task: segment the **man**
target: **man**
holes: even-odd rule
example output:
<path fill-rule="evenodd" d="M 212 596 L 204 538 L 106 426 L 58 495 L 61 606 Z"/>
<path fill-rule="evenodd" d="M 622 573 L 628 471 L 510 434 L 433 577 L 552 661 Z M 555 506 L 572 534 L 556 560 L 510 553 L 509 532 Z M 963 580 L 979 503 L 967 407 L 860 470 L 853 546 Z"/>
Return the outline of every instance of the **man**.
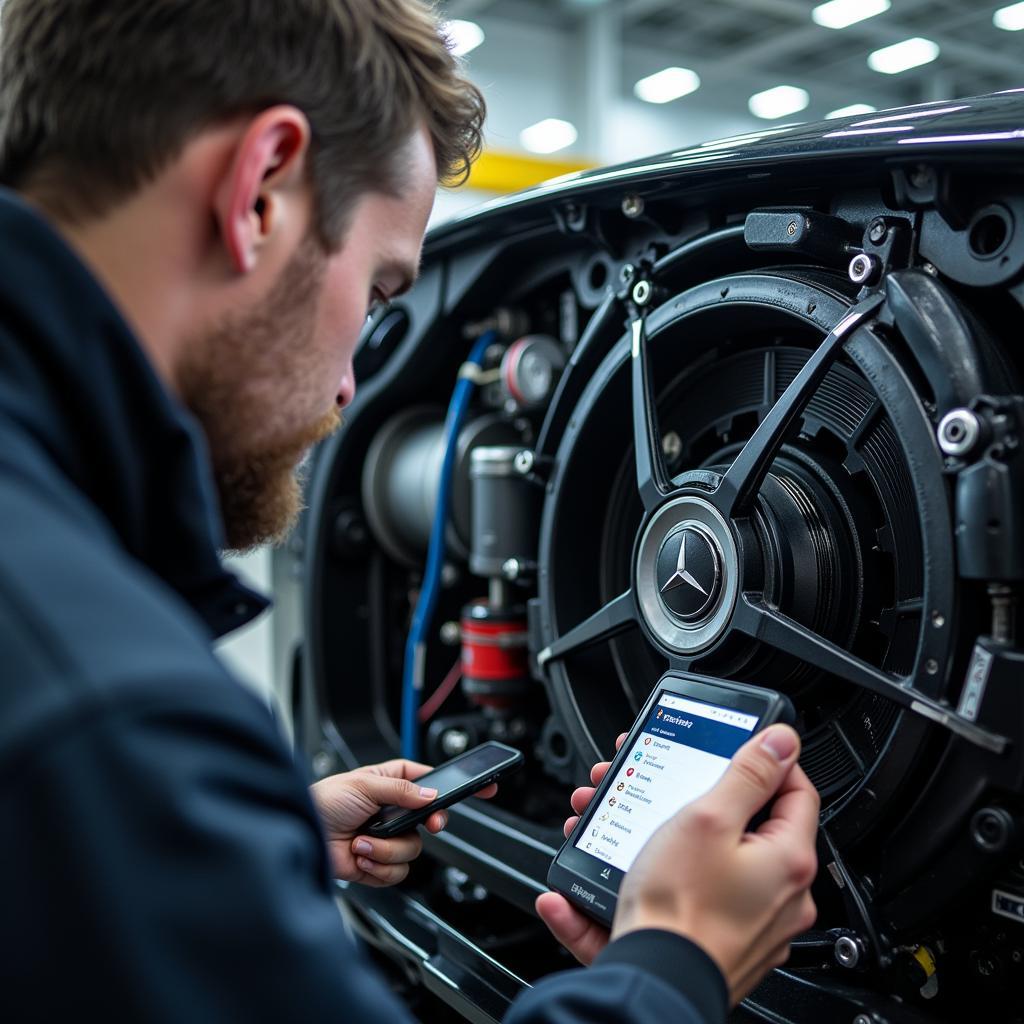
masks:
<path fill-rule="evenodd" d="M 373 886 L 401 881 L 421 846 L 415 835 L 380 842 L 359 828 L 384 803 L 420 808 L 433 797 L 413 782 L 426 766 L 397 761 L 326 779 L 307 791 L 266 710 L 225 672 L 210 651 L 210 640 L 252 618 L 264 605 L 220 566 L 218 547 L 246 548 L 287 531 L 299 505 L 295 466 L 307 448 L 334 428 L 355 390 L 351 357 L 367 307 L 411 285 L 437 181 L 463 172 L 479 148 L 483 106 L 440 40 L 432 15 L 415 0 L 6 0 L 0 32 L 0 183 L 0 325 L 0 825 L 3 886 L 1 1000 L 8 1019 L 311 1020 L 404 1019 L 404 1012 L 349 943 L 332 900 L 330 875 Z M 799 768 L 796 733 L 778 726 L 744 748 L 718 789 L 657 833 L 625 884 L 613 941 L 553 893 L 538 900 L 538 913 L 589 969 L 546 980 L 512 1010 L 515 1022 L 639 1020 L 655 1011 L 676 1021 L 715 1021 L 787 952 L 789 937 L 810 924 L 817 798 Z M 744 823 L 776 794 L 772 820 L 749 836 Z M 592 794 L 581 789 L 572 796 L 578 812 Z"/>

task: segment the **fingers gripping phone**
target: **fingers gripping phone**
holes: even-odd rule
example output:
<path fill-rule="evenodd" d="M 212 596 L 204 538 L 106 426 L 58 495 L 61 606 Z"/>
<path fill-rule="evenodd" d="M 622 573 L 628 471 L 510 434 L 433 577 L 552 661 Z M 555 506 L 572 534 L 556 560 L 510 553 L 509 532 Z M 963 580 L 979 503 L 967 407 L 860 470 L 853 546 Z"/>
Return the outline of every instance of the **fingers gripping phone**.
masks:
<path fill-rule="evenodd" d="M 775 721 L 794 722 L 792 703 L 780 693 L 745 684 L 716 680 L 680 672 L 669 672 L 661 679 L 644 706 L 583 815 L 553 861 L 547 883 L 590 916 L 610 927 L 613 920 L 620 883 L 642 847 L 662 823 L 713 787 L 728 767 L 730 758 L 754 734 Z"/>
<path fill-rule="evenodd" d="M 434 812 L 448 807 L 492 783 L 500 780 L 519 768 L 523 762 L 523 754 L 514 748 L 492 741 L 477 746 L 416 779 L 417 785 L 438 789 L 438 797 L 427 806 L 412 810 L 395 806 L 387 806 L 365 826 L 366 833 L 376 838 L 387 838 L 409 831 L 426 820 Z"/>

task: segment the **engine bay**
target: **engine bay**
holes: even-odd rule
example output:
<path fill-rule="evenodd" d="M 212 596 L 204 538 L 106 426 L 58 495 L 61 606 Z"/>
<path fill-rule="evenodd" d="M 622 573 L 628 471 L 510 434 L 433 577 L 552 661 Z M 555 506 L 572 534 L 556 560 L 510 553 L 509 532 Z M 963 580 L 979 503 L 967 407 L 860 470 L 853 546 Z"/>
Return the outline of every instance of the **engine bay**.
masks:
<path fill-rule="evenodd" d="M 561 840 L 569 794 L 630 724 L 660 676 L 670 668 L 777 688 L 793 701 L 804 746 L 801 763 L 822 795 L 816 928 L 793 943 L 791 959 L 754 993 L 737 1019 L 872 1024 L 963 1019 L 983 1003 L 987 1020 L 1021 1021 L 1024 962 L 1024 680 L 1017 611 L 1024 570 L 1024 386 L 1020 333 L 1024 323 L 1024 187 L 999 166 L 849 160 L 825 178 L 808 166 L 680 183 L 666 175 L 625 187 L 613 181 L 542 195 L 510 217 L 459 221 L 429 239 L 421 277 L 411 294 L 370 317 L 355 362 L 360 391 L 342 432 L 317 453 L 303 545 L 305 643 L 294 670 L 296 740 L 317 775 L 401 754 L 437 764 L 487 739 L 521 748 L 527 765 L 492 801 L 458 804 L 390 913 L 376 892 L 342 894 L 365 935 L 420 980 L 415 934 L 433 935 L 428 961 L 449 965 L 441 997 L 475 1020 L 498 1019 L 515 984 L 570 965 L 530 909 Z M 684 528 L 696 539 L 692 583 L 665 594 Z M 447 942 L 456 928 L 498 974 L 476 975 Z"/>

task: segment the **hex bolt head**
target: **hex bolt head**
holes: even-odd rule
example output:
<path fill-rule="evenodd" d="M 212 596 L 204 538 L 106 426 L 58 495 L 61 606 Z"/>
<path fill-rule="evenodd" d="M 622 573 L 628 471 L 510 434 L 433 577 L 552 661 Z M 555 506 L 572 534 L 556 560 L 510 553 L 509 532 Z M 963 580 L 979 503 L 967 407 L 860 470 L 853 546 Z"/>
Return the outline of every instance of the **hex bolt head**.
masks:
<path fill-rule="evenodd" d="M 958 408 L 947 413 L 940 422 L 937 433 L 938 444 L 943 453 L 949 456 L 962 458 L 970 454 L 978 442 L 982 432 L 981 423 L 976 414 L 966 408 Z"/>
<path fill-rule="evenodd" d="M 633 193 L 629 193 L 623 198 L 621 206 L 622 213 L 629 219 L 635 219 L 639 217 L 643 214 L 645 206 L 645 201 L 640 195 Z"/>
<path fill-rule="evenodd" d="M 837 939 L 834 948 L 834 955 L 838 964 L 844 968 L 851 969 L 857 967 L 863 957 L 863 944 L 855 937 L 844 935 Z"/>
<path fill-rule="evenodd" d="M 853 283 L 864 286 L 872 283 L 879 278 L 881 267 L 879 260 L 875 257 L 865 253 L 861 253 L 853 257 L 848 268 L 848 276 Z"/>
<path fill-rule="evenodd" d="M 888 228 L 884 220 L 880 218 L 875 218 L 868 227 L 868 238 L 874 244 L 879 244 L 884 241 L 888 233 Z"/>
<path fill-rule="evenodd" d="M 533 469 L 535 464 L 535 457 L 533 452 L 527 449 L 518 452 L 514 458 L 514 467 L 517 472 L 524 476 L 528 475 Z"/>

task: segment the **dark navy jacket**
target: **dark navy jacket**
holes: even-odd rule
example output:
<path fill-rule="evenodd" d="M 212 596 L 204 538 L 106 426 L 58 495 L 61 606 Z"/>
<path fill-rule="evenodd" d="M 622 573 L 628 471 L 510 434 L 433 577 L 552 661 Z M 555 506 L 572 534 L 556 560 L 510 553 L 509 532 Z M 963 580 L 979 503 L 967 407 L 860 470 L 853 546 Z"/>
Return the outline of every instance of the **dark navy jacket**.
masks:
<path fill-rule="evenodd" d="M 227 673 L 211 652 L 211 640 L 257 615 L 265 604 L 223 569 L 217 556 L 222 532 L 203 439 L 191 419 L 165 391 L 121 317 L 94 279 L 48 224 L 11 193 L 0 192 L 0 943 L 0 1016 L 7 1020 L 300 1021 L 403 1021 L 407 1015 L 347 938 L 335 906 L 321 829 L 303 780 L 266 709 Z M 679 1024 L 718 1021 L 725 1015 L 722 977 L 701 950 L 675 935 L 647 931 L 610 945 L 600 967 L 554 976 L 520 1000 L 509 1018 L 518 1024 L 669 1020 Z"/>

